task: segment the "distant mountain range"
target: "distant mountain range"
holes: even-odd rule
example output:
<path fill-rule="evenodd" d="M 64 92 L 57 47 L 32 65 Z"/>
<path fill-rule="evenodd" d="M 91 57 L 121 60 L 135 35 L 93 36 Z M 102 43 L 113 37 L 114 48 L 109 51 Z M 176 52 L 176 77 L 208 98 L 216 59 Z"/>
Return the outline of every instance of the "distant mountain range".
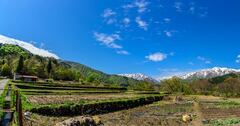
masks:
<path fill-rule="evenodd" d="M 233 73 L 239 73 L 240 71 L 239 69 L 226 68 L 222 67 L 213 67 L 215 68 L 205 69 L 198 71 L 186 74 L 187 75 L 179 76 L 179 77 L 183 79 L 196 79 L 207 78 L 211 78 L 225 75 Z"/>
<path fill-rule="evenodd" d="M 221 67 L 215 67 L 213 68 L 205 69 L 194 72 L 189 73 L 184 75 L 177 76 L 175 77 L 179 77 L 179 78 L 188 80 L 195 79 L 207 79 L 221 76 L 234 73 L 240 73 L 240 70 L 238 69 L 227 68 Z M 151 77 L 143 74 L 141 73 L 137 73 L 135 74 L 118 74 L 118 75 L 126 77 L 131 78 L 138 80 L 145 80 L 153 82 L 158 82 L 162 80 L 158 80 Z M 169 78 L 165 78 L 165 79 L 169 79 L 173 77 L 167 77 Z"/>
<path fill-rule="evenodd" d="M 117 75 L 122 76 L 135 79 L 138 80 L 143 80 L 153 82 L 159 82 L 157 80 L 149 76 L 145 75 L 141 73 L 137 73 L 135 74 L 119 74 Z"/>

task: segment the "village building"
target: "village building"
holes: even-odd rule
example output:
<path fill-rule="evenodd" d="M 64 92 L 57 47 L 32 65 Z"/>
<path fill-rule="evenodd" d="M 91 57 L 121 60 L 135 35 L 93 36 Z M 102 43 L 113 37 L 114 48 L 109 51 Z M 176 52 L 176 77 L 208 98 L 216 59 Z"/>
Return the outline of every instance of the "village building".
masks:
<path fill-rule="evenodd" d="M 14 79 L 15 81 L 20 80 L 26 82 L 33 82 L 33 83 L 37 82 L 38 78 L 37 76 L 21 75 L 19 74 L 14 74 Z"/>

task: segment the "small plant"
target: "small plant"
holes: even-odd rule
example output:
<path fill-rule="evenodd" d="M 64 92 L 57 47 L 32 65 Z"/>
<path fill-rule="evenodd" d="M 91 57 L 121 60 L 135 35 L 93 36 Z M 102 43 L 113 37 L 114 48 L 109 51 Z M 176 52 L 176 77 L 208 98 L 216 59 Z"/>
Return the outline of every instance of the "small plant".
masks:
<path fill-rule="evenodd" d="M 234 118 L 230 118 L 228 119 L 222 119 L 212 120 L 208 123 L 211 125 L 214 126 L 220 126 L 233 125 L 240 124 L 240 119 Z"/>
<path fill-rule="evenodd" d="M 223 102 L 216 103 L 217 108 L 227 108 L 225 109 L 232 108 L 236 108 L 240 107 L 240 102 L 234 101 L 221 101 Z"/>

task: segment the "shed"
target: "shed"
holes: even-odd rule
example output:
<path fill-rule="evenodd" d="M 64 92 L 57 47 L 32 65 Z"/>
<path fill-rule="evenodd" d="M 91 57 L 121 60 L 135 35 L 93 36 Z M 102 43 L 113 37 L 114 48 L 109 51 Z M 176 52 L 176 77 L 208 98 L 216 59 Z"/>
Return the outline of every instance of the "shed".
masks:
<path fill-rule="evenodd" d="M 20 80 L 26 82 L 37 82 L 38 78 L 37 76 L 21 75 L 17 74 L 14 75 L 14 80 Z"/>

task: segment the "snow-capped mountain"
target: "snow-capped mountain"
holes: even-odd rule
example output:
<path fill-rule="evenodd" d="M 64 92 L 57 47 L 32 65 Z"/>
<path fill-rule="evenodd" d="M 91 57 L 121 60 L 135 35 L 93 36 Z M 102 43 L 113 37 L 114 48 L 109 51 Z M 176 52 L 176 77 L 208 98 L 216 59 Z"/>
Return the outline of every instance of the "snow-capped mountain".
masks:
<path fill-rule="evenodd" d="M 183 79 L 188 79 L 203 78 L 211 78 L 219 76 L 221 76 L 232 73 L 236 73 L 240 72 L 240 70 L 238 69 L 225 68 L 221 67 L 214 67 L 214 68 L 199 70 L 201 71 L 193 72 L 182 76 L 178 76 Z"/>
<path fill-rule="evenodd" d="M 27 42 L 22 41 L 11 38 L 1 35 L 0 36 L 0 44 L 6 44 L 17 45 L 27 50 L 32 53 L 32 54 L 37 55 L 44 57 L 52 57 L 56 59 L 59 59 L 59 57 L 55 54 L 49 52 L 49 51 L 35 47 L 34 45 Z"/>
<path fill-rule="evenodd" d="M 139 73 L 135 73 L 137 74 L 119 74 L 117 75 L 122 76 L 135 79 L 138 80 L 145 80 L 155 82 L 159 82 L 155 79 L 153 79 L 153 78 L 146 75 Z"/>

